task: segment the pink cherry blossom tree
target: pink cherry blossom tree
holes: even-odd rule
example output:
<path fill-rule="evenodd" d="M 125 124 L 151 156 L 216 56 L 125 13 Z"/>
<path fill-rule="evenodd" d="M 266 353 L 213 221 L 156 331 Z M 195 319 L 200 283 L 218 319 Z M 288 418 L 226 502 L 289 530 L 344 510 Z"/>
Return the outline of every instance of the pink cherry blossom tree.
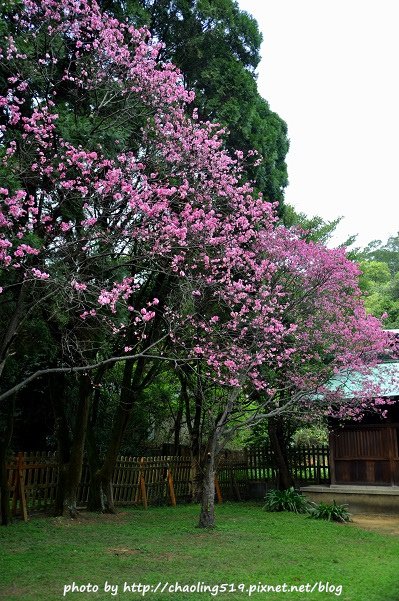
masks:
<path fill-rule="evenodd" d="M 330 415 L 360 415 L 369 409 L 378 409 L 380 386 L 374 379 L 372 369 L 389 346 L 388 335 L 382 331 L 380 321 L 365 313 L 358 285 L 359 268 L 346 258 L 345 251 L 328 249 L 321 244 L 306 241 L 296 232 L 273 226 L 273 217 L 269 219 L 267 227 L 252 214 L 250 222 L 254 234 L 247 236 L 245 246 L 235 245 L 232 254 L 224 245 L 223 254 L 207 257 L 193 280 L 190 332 L 186 339 L 178 340 L 186 354 L 188 339 L 193 356 L 202 357 L 208 369 L 200 374 L 222 385 L 224 392 L 204 401 L 212 422 L 203 463 L 200 467 L 203 477 L 203 493 L 200 525 L 206 527 L 214 525 L 214 479 L 217 454 L 236 429 L 294 411 L 303 416 Z M 363 390 L 354 398 L 348 398 L 342 375 L 355 373 L 363 377 Z M 236 211 L 237 229 L 244 222 Z M 332 382 L 340 374 L 340 385 L 332 386 Z M 234 231 L 234 235 L 242 240 L 243 231 Z"/>

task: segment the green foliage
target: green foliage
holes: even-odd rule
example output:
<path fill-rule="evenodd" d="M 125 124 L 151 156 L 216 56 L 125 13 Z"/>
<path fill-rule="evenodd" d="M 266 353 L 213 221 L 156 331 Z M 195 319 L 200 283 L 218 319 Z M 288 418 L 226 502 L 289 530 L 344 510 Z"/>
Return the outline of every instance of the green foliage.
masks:
<path fill-rule="evenodd" d="M 163 369 L 145 389 L 140 392 L 137 400 L 134 404 L 132 414 L 127 427 L 121 449 L 121 453 L 128 455 L 134 455 L 143 453 L 151 446 L 160 447 L 164 443 L 173 441 L 173 418 L 176 414 L 179 402 L 179 385 L 177 379 L 171 370 Z"/>
<path fill-rule="evenodd" d="M 375 240 L 369 243 L 365 249 L 361 253 L 363 258 L 372 261 L 379 261 L 387 264 L 392 275 L 393 275 L 399 272 L 399 231 L 395 236 L 391 236 L 384 245 L 381 240 Z"/>
<path fill-rule="evenodd" d="M 331 221 L 326 221 L 319 216 L 308 217 L 304 212 L 297 212 L 293 206 L 285 204 L 282 219 L 286 227 L 290 228 L 296 226 L 302 229 L 306 232 L 306 239 L 310 241 L 319 242 L 326 244 L 330 239 L 342 218 L 341 216 Z"/>
<path fill-rule="evenodd" d="M 264 511 L 275 512 L 288 511 L 296 513 L 306 513 L 308 509 L 309 504 L 306 498 L 292 487 L 285 490 L 272 490 L 267 493 L 265 497 L 266 502 L 264 506 Z"/>
<path fill-rule="evenodd" d="M 351 521 L 351 516 L 347 509 L 347 505 L 337 504 L 334 499 L 332 504 L 328 504 L 321 502 L 318 504 L 314 504 L 308 509 L 309 517 L 316 519 L 320 519 L 344 523 Z"/>
<path fill-rule="evenodd" d="M 363 291 L 377 290 L 390 282 L 390 271 L 388 266 L 386 263 L 379 261 L 368 261 L 366 260 L 359 263 L 362 273 L 360 280 L 360 286 Z"/>
<path fill-rule="evenodd" d="M 296 430 L 291 439 L 296 446 L 303 445 L 301 446 L 323 445 L 328 443 L 328 431 L 326 427 L 322 425 L 311 425 L 313 426 L 302 427 Z"/>
<path fill-rule="evenodd" d="M 385 312 L 387 316 L 384 320 L 384 325 L 388 328 L 399 328 L 399 234 L 390 238 L 384 246 L 380 240 L 373 241 L 364 249 L 357 252 L 357 257 L 362 274 L 360 278 L 360 286 L 364 296 L 364 300 L 367 311 L 377 317 L 381 317 Z"/>
<path fill-rule="evenodd" d="M 336 504 L 335 499 L 332 504 L 321 502 L 317 504 L 309 502 L 306 497 L 292 487 L 285 490 L 272 490 L 267 493 L 265 500 L 264 510 L 270 512 L 283 512 L 285 511 L 297 513 L 308 513 L 310 518 L 345 523 L 351 521 L 351 516 L 347 509 L 347 505 Z"/>

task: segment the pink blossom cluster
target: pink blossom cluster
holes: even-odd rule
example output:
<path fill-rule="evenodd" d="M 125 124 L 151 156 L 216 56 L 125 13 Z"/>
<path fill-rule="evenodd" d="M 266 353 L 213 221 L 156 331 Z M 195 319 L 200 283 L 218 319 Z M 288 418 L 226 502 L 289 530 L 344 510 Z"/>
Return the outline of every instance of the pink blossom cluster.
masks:
<path fill-rule="evenodd" d="M 323 387 L 332 375 L 349 369 L 366 372 L 388 344 L 379 322 L 364 312 L 357 281 L 359 271 L 342 250 L 329 250 L 322 245 L 306 242 L 299 233 L 279 226 L 274 206 L 255 192 L 243 176 L 245 156 L 238 150 L 233 157 L 223 147 L 223 129 L 217 124 L 199 121 L 197 114 L 188 115 L 193 94 L 184 88 L 178 69 L 159 60 L 161 45 L 150 38 L 147 30 L 135 28 L 102 12 L 94 0 L 22 0 L 15 24 L 19 35 L 7 38 L 0 52 L 0 61 L 11 71 L 6 94 L 0 97 L 0 107 L 5 123 L 1 133 L 6 150 L 3 166 L 22 184 L 0 188 L 0 264 L 4 270 L 44 286 L 66 286 L 82 320 L 111 319 L 113 332 L 123 337 L 127 322 L 139 337 L 158 317 L 162 320 L 164 331 L 168 329 L 177 357 L 203 362 L 210 377 L 227 386 L 254 389 L 272 398 L 277 389 L 310 394 Z M 88 97 L 95 90 L 100 102 L 92 117 L 97 118 L 108 102 L 121 102 L 127 121 L 137 109 L 146 113 L 139 149 L 135 152 L 118 140 L 118 152 L 110 157 L 101 146 L 78 145 L 64 139 L 56 106 L 58 90 L 68 84 L 80 95 Z M 59 75 L 55 48 L 61 38 L 67 39 L 71 56 Z M 29 72 L 33 62 L 46 86 L 46 95 L 32 92 Z M 147 283 L 162 276 L 167 283 L 155 299 L 144 298 Z M 33 39 L 28 55 L 19 49 L 19 40 Z M 97 262 L 105 257 L 107 265 L 99 271 Z M 29 157 L 18 172 L 19 157 Z M 126 353 L 133 345 L 123 343 Z M 40 43 L 45 31 L 46 45 Z M 76 212 L 64 211 L 72 205 Z"/>

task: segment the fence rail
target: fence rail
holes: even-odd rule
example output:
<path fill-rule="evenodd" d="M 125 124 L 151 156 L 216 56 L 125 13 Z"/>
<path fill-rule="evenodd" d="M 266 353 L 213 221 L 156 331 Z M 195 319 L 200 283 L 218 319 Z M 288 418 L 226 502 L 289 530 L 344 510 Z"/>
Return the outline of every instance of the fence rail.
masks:
<path fill-rule="evenodd" d="M 114 499 L 116 505 L 153 504 L 184 502 L 190 498 L 190 480 L 192 476 L 192 466 L 190 456 L 168 456 L 138 457 L 122 456 L 118 458 L 113 477 Z M 263 497 L 268 488 L 276 482 L 278 472 L 272 451 L 267 448 L 224 453 L 219 459 L 217 477 L 222 497 L 226 499 L 247 499 Z M 15 510 L 22 498 L 26 499 L 26 506 L 31 510 L 47 508 L 53 505 L 56 497 L 59 467 L 56 455 L 52 453 L 20 453 L 11 459 L 8 465 L 9 482 Z M 298 485 L 308 483 L 327 483 L 329 479 L 329 454 L 327 446 L 290 448 L 288 459 L 292 477 Z M 78 494 L 78 503 L 85 506 L 89 493 L 89 470 L 85 465 Z"/>
<path fill-rule="evenodd" d="M 224 497 L 232 499 L 247 499 L 263 497 L 268 487 L 272 487 L 278 481 L 278 468 L 272 450 L 266 447 L 264 448 L 246 450 L 234 453 L 223 458 L 219 466 L 218 477 Z M 296 485 L 315 484 L 325 484 L 329 483 L 330 474 L 329 469 L 329 446 L 313 446 L 311 447 L 297 447 L 289 449 L 288 456 L 288 461 L 291 475 Z"/>

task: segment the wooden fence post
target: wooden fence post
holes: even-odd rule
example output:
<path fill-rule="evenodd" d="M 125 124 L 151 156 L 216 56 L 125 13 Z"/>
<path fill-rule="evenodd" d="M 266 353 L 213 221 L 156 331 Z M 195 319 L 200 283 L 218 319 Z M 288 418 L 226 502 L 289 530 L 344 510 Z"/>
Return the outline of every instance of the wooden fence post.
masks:
<path fill-rule="evenodd" d="M 172 473 L 169 466 L 168 465 L 167 474 L 167 479 L 169 492 L 171 504 L 175 507 L 176 505 L 176 500 L 174 488 L 173 479 Z"/>
<path fill-rule="evenodd" d="M 145 480 L 143 471 L 143 467 L 145 460 L 143 456 L 140 461 L 139 483 L 140 491 L 140 499 L 142 500 L 144 508 L 148 509 L 147 493 L 146 488 Z"/>
<path fill-rule="evenodd" d="M 218 477 L 219 476 L 215 475 L 215 487 L 217 498 L 217 500 L 218 504 L 222 504 L 223 502 L 221 490 L 219 482 Z"/>

